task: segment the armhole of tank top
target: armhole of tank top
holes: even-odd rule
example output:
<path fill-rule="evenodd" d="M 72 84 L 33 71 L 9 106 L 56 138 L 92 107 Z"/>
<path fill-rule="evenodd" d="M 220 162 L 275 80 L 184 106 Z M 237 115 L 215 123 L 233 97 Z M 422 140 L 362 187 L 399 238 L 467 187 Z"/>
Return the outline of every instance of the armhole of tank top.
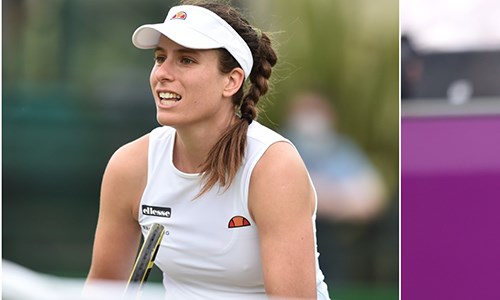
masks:
<path fill-rule="evenodd" d="M 152 130 L 149 135 L 148 148 L 148 156 L 147 160 L 148 164 L 147 169 L 147 182 L 146 187 L 149 183 L 150 179 L 150 173 L 153 166 L 153 157 L 155 142 L 160 132 L 161 127 L 159 127 Z"/>
<path fill-rule="evenodd" d="M 172 132 L 172 128 L 164 126 L 160 127 L 158 127 L 152 130 L 149 135 L 148 154 L 148 176 L 150 172 L 150 171 L 154 169 L 154 166 L 156 162 L 154 160 L 156 151 L 157 151 L 159 141 L 162 139 L 169 138 L 170 133 Z M 149 175 L 148 177 L 148 183 L 149 181 Z"/>
<path fill-rule="evenodd" d="M 140 224 L 142 210 L 141 209 L 148 186 L 150 182 L 150 174 L 154 164 L 153 159 L 153 154 L 155 150 L 155 145 L 156 141 L 163 131 L 162 130 L 163 127 L 157 127 L 152 130 L 149 134 L 148 148 L 147 153 L 148 153 L 147 162 L 147 171 L 146 178 L 147 176 L 146 185 L 140 199 L 139 203 L 139 207 L 137 215 Z"/>

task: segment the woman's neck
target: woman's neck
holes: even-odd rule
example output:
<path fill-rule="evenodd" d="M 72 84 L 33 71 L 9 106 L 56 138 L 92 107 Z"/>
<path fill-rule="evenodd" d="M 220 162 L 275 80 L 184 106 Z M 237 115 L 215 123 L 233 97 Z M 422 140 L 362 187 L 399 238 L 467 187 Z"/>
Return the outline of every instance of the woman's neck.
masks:
<path fill-rule="evenodd" d="M 227 131 L 237 120 L 237 116 L 234 115 L 225 119 L 214 121 L 210 127 L 205 124 L 199 126 L 195 126 L 176 128 L 176 135 L 173 154 L 173 162 L 177 169 L 187 173 L 200 173 L 202 164 L 205 162 L 209 152 L 212 148 L 219 140 L 226 130 Z"/>

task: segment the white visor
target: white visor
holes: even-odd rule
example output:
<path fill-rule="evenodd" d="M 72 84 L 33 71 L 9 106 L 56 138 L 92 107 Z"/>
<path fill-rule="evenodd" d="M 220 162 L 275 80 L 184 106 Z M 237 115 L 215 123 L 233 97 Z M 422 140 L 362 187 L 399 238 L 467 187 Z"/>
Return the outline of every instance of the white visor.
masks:
<path fill-rule="evenodd" d="M 247 44 L 241 37 L 229 24 L 216 14 L 209 10 L 199 6 L 186 5 L 172 7 L 169 11 L 165 20 L 163 23 L 143 25 L 136 29 L 132 37 L 132 42 L 137 48 L 144 49 L 151 49 L 157 47 L 161 36 L 164 35 L 176 43 L 184 47 L 192 49 L 211 49 L 224 48 L 233 56 L 240 65 L 245 74 L 245 78 L 249 77 L 253 64 L 252 54 Z"/>

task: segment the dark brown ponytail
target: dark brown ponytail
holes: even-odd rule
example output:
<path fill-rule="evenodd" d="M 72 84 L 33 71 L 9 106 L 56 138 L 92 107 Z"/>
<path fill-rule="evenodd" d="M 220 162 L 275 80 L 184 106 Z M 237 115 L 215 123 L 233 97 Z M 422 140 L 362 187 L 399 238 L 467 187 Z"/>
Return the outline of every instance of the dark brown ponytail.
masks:
<path fill-rule="evenodd" d="M 269 80 L 273 67 L 277 62 L 277 56 L 271 45 L 271 40 L 266 34 L 254 28 L 245 20 L 240 12 L 225 2 L 207 1 L 187 1 L 180 3 L 186 5 L 197 5 L 210 10 L 218 15 L 223 19 L 240 35 L 250 48 L 253 58 L 253 66 L 247 83 L 242 85 L 239 91 L 233 96 L 232 101 L 235 108 L 235 112 L 241 119 L 228 129 L 210 151 L 205 161 L 202 165 L 203 178 L 205 182 L 199 195 L 203 194 L 218 184 L 227 189 L 232 183 L 243 161 L 246 147 L 248 127 L 259 115 L 258 104 L 260 97 L 267 93 L 269 86 Z M 224 49 L 219 49 L 220 71 L 224 73 L 228 73 L 235 68 L 240 67 L 236 60 Z"/>

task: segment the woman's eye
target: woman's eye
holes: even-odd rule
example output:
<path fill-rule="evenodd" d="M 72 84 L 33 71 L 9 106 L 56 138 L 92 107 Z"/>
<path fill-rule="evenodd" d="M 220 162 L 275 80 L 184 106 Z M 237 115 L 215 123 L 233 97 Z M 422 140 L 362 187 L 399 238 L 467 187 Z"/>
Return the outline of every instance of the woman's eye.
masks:
<path fill-rule="evenodd" d="M 163 56 L 158 56 L 154 58 L 154 62 L 157 64 L 161 64 L 167 59 Z"/>
<path fill-rule="evenodd" d="M 183 57 L 185 58 L 181 58 L 181 63 L 184 64 L 191 64 L 195 61 L 187 57 Z"/>

